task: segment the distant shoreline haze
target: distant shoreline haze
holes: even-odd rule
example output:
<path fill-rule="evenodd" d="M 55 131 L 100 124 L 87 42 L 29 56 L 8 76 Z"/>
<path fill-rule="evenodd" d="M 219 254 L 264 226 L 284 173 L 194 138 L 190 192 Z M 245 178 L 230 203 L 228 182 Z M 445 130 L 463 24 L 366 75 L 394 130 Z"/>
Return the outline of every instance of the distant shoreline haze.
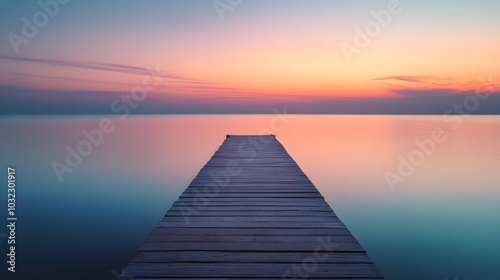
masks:
<path fill-rule="evenodd" d="M 290 114 L 367 114 L 414 115 L 500 115 L 500 92 L 456 92 L 440 90 L 434 91 L 403 92 L 393 97 L 328 97 L 308 96 L 297 98 L 289 98 L 277 96 L 271 98 L 249 95 L 241 97 L 229 96 L 211 96 L 207 97 L 172 94 L 151 93 L 143 100 L 134 101 L 127 92 L 64 91 L 43 90 L 8 87 L 0 87 L 0 115 L 47 114 L 111 114 L 115 115 L 130 114 L 273 114 L 273 109 Z"/>

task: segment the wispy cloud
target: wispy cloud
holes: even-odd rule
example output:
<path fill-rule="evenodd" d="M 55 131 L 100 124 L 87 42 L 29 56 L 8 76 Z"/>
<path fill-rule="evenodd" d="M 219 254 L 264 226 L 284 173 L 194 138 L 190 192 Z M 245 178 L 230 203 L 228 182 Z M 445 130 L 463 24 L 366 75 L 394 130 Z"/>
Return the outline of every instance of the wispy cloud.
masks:
<path fill-rule="evenodd" d="M 390 76 L 373 79 L 376 80 L 395 80 L 408 82 L 417 83 L 422 83 L 427 82 L 430 80 L 435 80 L 440 79 L 434 76 L 408 76 L 401 75 L 397 75 L 393 76 Z"/>
<path fill-rule="evenodd" d="M 128 74 L 140 75 L 141 76 L 148 75 L 161 77 L 165 77 L 175 79 L 188 80 L 183 77 L 165 73 L 166 72 L 158 72 L 152 71 L 146 68 L 135 66 L 119 64 L 110 63 L 90 62 L 72 61 L 64 60 L 54 60 L 33 58 L 19 57 L 0 55 L 0 59 L 17 61 L 28 62 L 41 63 L 55 66 L 66 67 L 71 67 L 85 69 L 107 71 Z"/>
<path fill-rule="evenodd" d="M 390 76 L 373 79 L 377 81 L 381 81 L 380 83 L 391 87 L 390 91 L 396 94 L 405 96 L 419 94 L 425 94 L 429 93 L 434 94 L 451 94 L 472 91 L 485 86 L 480 80 L 481 79 L 471 81 L 459 82 L 452 78 L 446 78 L 427 75 L 416 76 L 400 75 L 393 75 L 395 76 Z M 498 83 L 492 81 L 488 81 L 488 89 L 491 91 L 498 91 Z M 397 83 L 397 81 L 402 81 L 408 83 Z"/>
<path fill-rule="evenodd" d="M 8 75 L 8 77 L 12 77 L 21 78 L 25 81 L 28 79 L 39 78 L 37 79 L 52 80 L 56 80 L 75 81 L 89 83 L 98 84 L 121 85 L 125 85 L 134 86 L 137 84 L 131 83 L 118 82 L 93 80 L 78 78 L 65 77 L 57 76 L 52 76 L 36 74 L 27 73 L 13 72 L 4 72 L 3 75 Z"/>
<path fill-rule="evenodd" d="M 393 92 L 399 95 L 409 97 L 425 97 L 429 96 L 430 97 L 447 96 L 456 93 L 458 94 L 463 92 L 459 92 L 453 89 L 448 88 L 444 88 L 424 89 L 425 90 L 420 89 L 416 89 L 400 88 L 401 89 L 396 89 L 391 92 Z"/>
<path fill-rule="evenodd" d="M 198 95 L 207 97 L 208 96 L 219 96 L 226 95 L 229 97 L 256 98 L 262 98 L 266 95 L 270 98 L 274 96 L 261 93 L 251 92 L 245 91 L 237 88 L 200 81 L 174 80 L 170 80 L 170 82 L 156 87 L 157 91 L 156 92 L 167 94 L 173 92 L 181 93 L 186 96 L 194 96 Z M 120 82 L 108 81 L 103 81 L 79 78 L 55 76 L 51 76 L 39 74 L 12 72 L 1 73 L 9 80 L 18 79 L 22 79 L 25 87 L 30 83 L 27 82 L 34 79 L 83 82 L 90 84 L 99 84 L 123 86 L 128 86 L 131 88 L 137 84 L 132 83 L 119 81 Z M 100 92 L 105 92 L 108 90 L 101 90 Z"/>
<path fill-rule="evenodd" d="M 49 65 L 61 67 L 70 67 L 91 70 L 106 71 L 124 74 L 131 74 L 141 76 L 150 75 L 166 78 L 168 82 L 157 89 L 164 89 L 196 92 L 201 91 L 209 93 L 219 93 L 227 91 L 239 91 L 239 89 L 228 87 L 224 85 L 194 79 L 171 73 L 153 71 L 147 68 L 130 65 L 96 62 L 87 62 L 63 60 L 45 59 L 35 58 L 19 57 L 0 55 L 0 60 L 9 60 L 23 62 L 39 63 Z M 129 83 L 92 80 L 60 76 L 47 76 L 36 74 L 31 74 L 6 71 L 3 75 L 23 76 L 27 78 L 33 77 L 45 79 L 73 81 L 77 81 L 100 84 L 133 85 Z"/>

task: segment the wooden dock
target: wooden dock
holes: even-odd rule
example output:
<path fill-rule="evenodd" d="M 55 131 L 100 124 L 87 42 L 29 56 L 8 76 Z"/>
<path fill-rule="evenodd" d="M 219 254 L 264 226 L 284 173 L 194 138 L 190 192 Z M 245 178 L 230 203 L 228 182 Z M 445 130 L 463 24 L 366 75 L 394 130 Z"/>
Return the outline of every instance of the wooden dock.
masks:
<path fill-rule="evenodd" d="M 273 135 L 267 136 L 228 136 L 223 144 L 203 168 L 149 236 L 122 274 L 123 279 L 209 279 L 213 280 L 246 279 L 384 279 L 380 272 L 348 229 L 339 219 L 316 188 Z"/>

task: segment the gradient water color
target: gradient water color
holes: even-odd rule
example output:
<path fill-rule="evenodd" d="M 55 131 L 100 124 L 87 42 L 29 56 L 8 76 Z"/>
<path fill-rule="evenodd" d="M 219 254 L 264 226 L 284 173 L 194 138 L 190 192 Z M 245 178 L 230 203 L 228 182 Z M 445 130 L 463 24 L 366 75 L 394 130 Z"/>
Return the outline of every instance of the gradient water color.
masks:
<path fill-rule="evenodd" d="M 335 211 L 364 247 L 389 280 L 474 279 L 496 280 L 499 276 L 500 194 L 500 118 L 495 116 L 478 116 L 467 118 L 459 129 L 454 130 L 439 116 L 311 116 L 297 115 L 287 119 L 289 125 L 281 126 L 275 115 L 248 116 L 203 115 L 137 116 L 122 120 L 114 117 L 115 129 L 72 173 L 66 173 L 61 184 L 51 168 L 52 161 L 64 161 L 66 145 L 74 146 L 83 138 L 81 130 L 94 128 L 104 116 L 74 117 L 0 117 L 1 165 L 3 169 L 11 165 L 18 168 L 18 272 L 7 279 L 112 279 L 112 270 L 119 271 L 129 261 L 148 234 L 223 141 L 226 134 L 258 134 L 274 127 L 278 139 L 322 193 Z M 384 172 L 398 168 L 399 156 L 408 156 L 415 148 L 415 140 L 428 138 L 435 128 L 442 128 L 449 138 L 409 177 L 392 192 L 384 178 Z M 5 251 L 6 242 L 1 242 L 1 251 Z M 6 201 L 1 199 L 0 207 L 4 209 Z M 7 180 L 2 172 L 0 179 Z"/>

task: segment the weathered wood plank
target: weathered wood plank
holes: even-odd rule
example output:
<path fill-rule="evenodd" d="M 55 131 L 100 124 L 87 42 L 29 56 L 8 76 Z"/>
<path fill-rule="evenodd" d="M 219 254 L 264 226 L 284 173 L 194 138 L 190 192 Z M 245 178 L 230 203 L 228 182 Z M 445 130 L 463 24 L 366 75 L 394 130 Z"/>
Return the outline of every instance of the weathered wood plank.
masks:
<path fill-rule="evenodd" d="M 218 235 L 211 235 L 204 236 L 202 240 L 199 236 L 174 235 L 170 236 L 156 235 L 147 238 L 145 242 L 214 242 L 237 243 L 287 243 L 291 242 L 312 243 L 318 243 L 318 236 L 289 236 L 284 239 L 283 236 L 240 236 Z M 341 243 L 354 243 L 358 241 L 351 235 L 346 235 L 344 236 L 337 236 L 334 241 Z"/>
<path fill-rule="evenodd" d="M 164 228 L 158 227 L 153 230 L 150 235 L 199 235 L 203 236 L 214 235 L 228 235 L 235 236 L 246 235 L 273 236 L 315 236 L 313 237 L 326 236 L 350 235 L 349 231 L 346 227 L 338 228 L 303 229 L 297 228 L 249 228 L 243 229 L 227 228 L 219 228 L 215 225 L 211 228 Z M 199 240 L 203 240 L 202 236 Z"/>
<path fill-rule="evenodd" d="M 282 211 L 277 209 L 273 212 L 269 211 L 255 211 L 249 210 L 245 211 L 237 210 L 233 209 L 229 211 L 221 211 L 206 209 L 202 210 L 192 214 L 193 217 L 226 217 L 230 216 L 249 217 L 266 217 L 264 216 L 276 217 L 337 217 L 333 212 L 329 211 L 317 212 L 319 211 Z M 171 210 L 166 213 L 165 217 L 166 216 L 172 216 L 183 217 L 187 214 L 182 211 Z"/>
<path fill-rule="evenodd" d="M 209 222 L 214 224 L 229 223 L 243 223 L 241 224 L 250 223 L 277 223 L 275 224 L 282 223 L 342 223 L 337 217 L 319 216 L 306 216 L 304 217 L 288 216 L 277 217 L 273 216 L 261 216 L 259 217 L 251 216 L 202 216 L 202 217 L 193 215 L 190 222 L 198 224 L 204 222 Z M 184 218 L 176 216 L 167 216 L 162 219 L 162 222 L 184 222 Z"/>
<path fill-rule="evenodd" d="M 235 243 L 231 244 L 212 242 L 185 242 L 179 243 L 157 242 L 145 242 L 138 251 L 223 251 L 246 252 L 309 252 L 312 254 L 315 252 L 365 252 L 359 243 L 333 243 L 327 244 L 325 239 L 321 239 L 324 244 L 319 243 Z"/>
<path fill-rule="evenodd" d="M 274 187 L 254 187 L 251 189 L 241 187 L 233 186 L 232 187 L 228 186 L 223 188 L 221 187 L 217 190 L 218 194 L 251 194 L 264 195 L 269 194 L 273 195 L 301 194 L 320 194 L 314 188 L 308 189 L 301 187 L 294 188 Z M 210 187 L 204 186 L 198 186 L 194 187 L 190 187 L 183 192 L 183 195 L 193 194 L 197 194 L 202 191 L 206 191 L 208 192 L 212 190 Z"/>
<path fill-rule="evenodd" d="M 341 227 L 346 227 L 342 222 L 300 222 L 247 222 L 243 223 L 238 221 L 231 222 L 229 221 L 227 222 L 221 222 L 215 225 L 218 227 L 225 228 L 254 228 L 252 227 L 261 228 L 284 228 L 288 227 L 295 228 L 318 228 Z M 214 227 L 215 223 L 208 221 L 199 221 L 191 222 L 191 219 L 187 220 L 177 221 L 176 222 L 164 221 L 159 222 L 158 227 L 205 227 L 209 228 Z"/>
<path fill-rule="evenodd" d="M 211 195 L 215 195 L 220 198 L 231 198 L 229 199 L 237 198 L 235 199 L 242 198 L 322 198 L 321 194 L 317 193 L 295 193 L 291 192 L 287 193 L 273 193 L 275 192 L 267 193 L 244 193 L 242 192 L 238 193 L 220 192 L 215 192 L 209 194 Z M 184 192 L 179 198 L 192 198 L 200 196 L 199 192 Z"/>
<path fill-rule="evenodd" d="M 276 202 L 292 204 L 307 203 L 313 204 L 319 203 L 323 203 L 325 202 L 323 197 L 270 197 L 272 198 L 264 197 L 256 197 L 258 198 L 252 197 L 221 197 L 216 193 L 214 194 L 206 195 L 202 197 L 204 197 L 211 202 L 236 202 L 234 201 L 241 202 Z M 180 197 L 177 201 L 192 201 L 194 197 Z M 195 197 L 199 197 L 202 195 L 200 195 Z"/>
<path fill-rule="evenodd" d="M 280 262 L 281 263 L 300 263 L 305 259 L 312 256 L 309 252 L 296 252 L 292 254 L 288 252 L 232 252 L 210 251 L 178 251 L 174 252 L 139 252 L 134 259 L 133 262 L 154 263 L 166 263 L 189 262 L 206 263 L 208 259 L 212 263 L 234 263 L 238 262 L 243 263 L 249 262 L 270 263 Z M 325 253 L 321 255 L 322 263 L 371 263 L 371 261 L 365 253 Z"/>
<path fill-rule="evenodd" d="M 189 279 L 204 280 L 256 280 L 254 279 L 263 280 L 273 280 L 296 279 L 301 279 L 293 276 L 289 278 L 277 277 L 272 278 L 268 277 L 260 277 L 258 278 L 254 277 L 250 278 L 244 277 L 239 277 L 235 278 L 231 277 L 227 277 L 207 278 L 202 277 L 190 278 L 186 278 L 184 277 L 180 278 L 176 277 L 160 278 L 155 277 L 151 278 L 150 277 L 146 278 L 139 277 L 139 278 L 135 277 L 131 278 L 132 277 L 124 277 L 119 279 L 126 280 L 166 280 L 164 279 L 172 280 L 185 280 Z M 383 277 L 379 277 L 361 278 L 357 277 L 353 278 L 338 277 L 332 278 L 334 277 L 324 277 L 308 276 L 306 280 L 332 280 L 330 279 L 339 280 L 354 280 L 352 279 L 361 280 L 365 280 L 384 279 Z"/>
<path fill-rule="evenodd" d="M 238 205 L 234 206 L 215 206 L 210 204 L 196 209 L 192 209 L 193 211 L 197 210 L 197 212 L 202 211 L 251 211 L 262 212 L 269 211 L 267 212 L 276 211 L 298 211 L 321 212 L 333 212 L 329 206 L 258 206 L 260 207 Z M 174 204 L 171 209 L 171 211 L 178 211 L 185 212 L 191 209 L 184 206 L 179 206 Z M 192 207 L 194 205 L 189 205 Z"/>
<path fill-rule="evenodd" d="M 315 202 L 293 202 L 293 203 L 285 201 L 270 201 L 266 202 L 260 201 L 212 201 L 208 200 L 208 202 L 194 200 L 192 199 L 184 199 L 174 202 L 173 206 L 183 206 L 185 207 L 190 206 L 192 207 L 197 206 L 199 207 L 218 206 L 275 206 L 280 207 L 278 206 L 283 206 L 283 207 L 291 205 L 302 206 L 307 206 L 311 207 L 318 206 L 329 206 L 325 201 L 319 202 L 321 201 Z"/>
<path fill-rule="evenodd" d="M 195 263 L 176 263 L 176 265 L 160 263 L 130 263 L 125 272 L 127 274 L 134 275 L 136 274 L 145 277 L 197 277 L 201 275 L 216 277 L 238 277 L 242 275 L 249 277 L 281 277 L 288 271 L 290 271 L 289 275 L 292 275 L 292 264 L 275 263 L 271 266 L 265 263 L 213 263 L 202 265 Z M 315 270 L 309 273 L 310 276 L 317 277 L 329 277 L 333 278 L 338 277 L 380 277 L 378 269 L 372 264 L 361 264 L 357 263 L 339 264 L 328 264 L 320 263 L 315 266 Z"/>

